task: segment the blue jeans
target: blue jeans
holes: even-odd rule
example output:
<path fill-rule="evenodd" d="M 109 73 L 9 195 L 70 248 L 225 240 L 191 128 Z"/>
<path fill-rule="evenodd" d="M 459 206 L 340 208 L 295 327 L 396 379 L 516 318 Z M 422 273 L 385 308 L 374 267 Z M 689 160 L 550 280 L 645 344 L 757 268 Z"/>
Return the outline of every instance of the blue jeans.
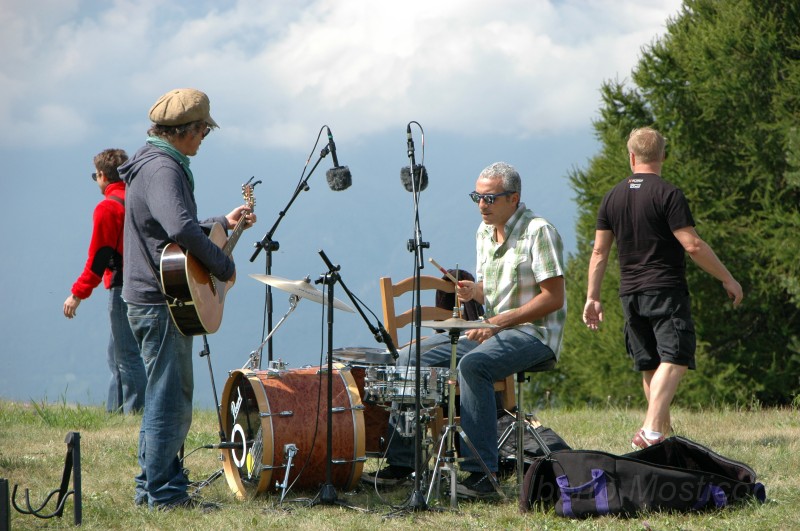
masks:
<path fill-rule="evenodd" d="M 116 412 L 120 410 L 125 413 L 134 413 L 139 411 L 144 407 L 146 380 L 147 380 L 144 365 L 137 342 L 131 330 L 127 314 L 127 305 L 121 296 L 122 287 L 111 287 L 109 291 L 108 309 L 110 320 L 110 334 L 107 352 L 107 360 L 111 375 L 108 393 L 107 408 L 108 412 Z"/>
<path fill-rule="evenodd" d="M 460 336 L 456 351 L 460 400 L 461 427 L 475 448 L 478 455 L 491 472 L 498 471 L 498 452 L 497 415 L 494 386 L 495 381 L 524 370 L 538 363 L 554 357 L 552 350 L 535 337 L 525 332 L 513 328 L 501 331 L 483 343 L 477 343 Z M 450 336 L 446 333 L 434 335 L 421 341 L 421 366 L 449 367 L 451 355 Z M 392 438 L 396 416 L 392 414 L 389 425 L 390 444 L 387 453 L 387 460 L 391 465 L 414 467 L 414 438 L 401 438 L 396 433 Z M 461 444 L 461 452 L 464 458 L 460 468 L 469 472 L 482 472 L 482 468 L 466 444 Z M 397 365 L 416 365 L 416 347 L 412 345 L 401 350 Z"/>
<path fill-rule="evenodd" d="M 151 507 L 173 503 L 187 498 L 188 481 L 177 455 L 190 429 L 192 416 L 193 379 L 192 356 L 192 337 L 182 335 L 175 327 L 169 315 L 166 305 L 143 305 L 128 303 L 128 318 L 135 338 L 140 347 L 147 375 L 144 410 L 139 437 L 138 461 L 142 471 L 135 477 L 136 485 L 135 500 L 137 504 L 148 503 Z"/>

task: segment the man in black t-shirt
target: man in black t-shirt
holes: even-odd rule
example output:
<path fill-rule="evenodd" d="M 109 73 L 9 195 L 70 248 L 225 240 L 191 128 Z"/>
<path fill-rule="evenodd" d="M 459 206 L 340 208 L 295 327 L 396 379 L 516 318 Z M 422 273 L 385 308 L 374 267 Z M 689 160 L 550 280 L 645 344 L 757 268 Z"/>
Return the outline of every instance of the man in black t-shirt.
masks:
<path fill-rule="evenodd" d="M 634 368 L 642 372 L 644 393 L 648 403 L 647 413 L 642 427 L 630 441 L 634 449 L 645 448 L 664 439 L 671 432 L 670 405 L 681 379 L 689 369 L 694 369 L 696 341 L 685 274 L 685 253 L 705 271 L 721 281 L 734 306 L 738 306 L 743 296 L 742 288 L 708 245 L 696 234 L 693 217 L 682 191 L 660 177 L 665 154 L 665 138 L 651 127 L 632 130 L 627 145 L 633 174 L 616 185 L 603 199 L 598 214 L 594 246 L 589 266 L 587 298 L 582 318 L 590 329 L 596 330 L 603 319 L 601 287 L 612 244 L 616 239 L 621 273 L 619 293 L 625 318 L 625 338 L 627 351 L 634 361 Z"/>

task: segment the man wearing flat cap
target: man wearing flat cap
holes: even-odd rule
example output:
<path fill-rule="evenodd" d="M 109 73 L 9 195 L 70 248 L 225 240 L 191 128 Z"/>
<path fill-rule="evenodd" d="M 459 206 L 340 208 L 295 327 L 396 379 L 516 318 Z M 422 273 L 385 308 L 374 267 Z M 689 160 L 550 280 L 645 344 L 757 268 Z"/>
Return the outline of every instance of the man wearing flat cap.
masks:
<path fill-rule="evenodd" d="M 222 281 L 230 280 L 235 272 L 234 262 L 206 235 L 203 227 L 215 222 L 226 228 L 233 228 L 243 215 L 248 227 L 255 222 L 255 215 L 241 205 L 227 215 L 198 221 L 194 190 L 196 185 L 188 157 L 195 156 L 204 139 L 218 124 L 211 118 L 209 98 L 203 92 L 189 88 L 172 90 L 160 97 L 150 110 L 149 117 L 152 122 L 145 145 L 118 170 L 127 187 L 126 210 L 124 233 L 124 275 L 122 296 L 128 305 L 128 319 L 144 360 L 147 374 L 144 412 L 140 432 L 138 458 L 141 471 L 136 478 L 135 502 L 139 505 L 148 504 L 151 508 L 210 507 L 187 495 L 188 479 L 177 456 L 191 425 L 193 388 L 192 337 L 182 335 L 171 319 L 158 274 L 162 251 L 168 243 L 176 242 L 208 268 L 214 276 Z"/>

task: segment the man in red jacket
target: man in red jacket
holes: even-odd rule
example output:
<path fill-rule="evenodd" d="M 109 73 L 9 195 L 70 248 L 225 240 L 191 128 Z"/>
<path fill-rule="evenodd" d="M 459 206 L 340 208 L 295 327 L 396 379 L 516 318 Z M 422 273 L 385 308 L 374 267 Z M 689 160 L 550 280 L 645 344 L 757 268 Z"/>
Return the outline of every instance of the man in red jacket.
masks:
<path fill-rule="evenodd" d="M 137 412 L 143 408 L 146 383 L 146 374 L 138 346 L 130 328 L 127 317 L 127 306 L 121 296 L 123 274 L 122 267 L 125 185 L 120 179 L 117 167 L 129 159 L 123 149 L 106 149 L 94 157 L 96 171 L 92 176 L 105 198 L 95 206 L 93 217 L 93 231 L 86 263 L 83 271 L 72 287 L 71 293 L 64 303 L 63 311 L 66 318 L 75 318 L 77 308 L 82 300 L 89 297 L 102 279 L 109 292 L 109 310 L 111 329 L 107 353 L 107 361 L 112 374 L 110 382 L 106 407 L 109 412 L 121 411 L 125 413 Z"/>

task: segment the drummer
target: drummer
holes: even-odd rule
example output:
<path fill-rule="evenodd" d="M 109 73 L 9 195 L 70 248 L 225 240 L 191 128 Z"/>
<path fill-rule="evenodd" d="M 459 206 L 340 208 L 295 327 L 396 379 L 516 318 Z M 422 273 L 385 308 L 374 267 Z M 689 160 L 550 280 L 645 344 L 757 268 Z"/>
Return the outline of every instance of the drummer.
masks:
<path fill-rule="evenodd" d="M 545 219 L 535 214 L 521 202 L 521 178 L 516 169 L 507 163 L 499 162 L 486 167 L 479 175 L 473 192 L 468 195 L 478 206 L 482 221 L 476 233 L 477 266 L 475 282 L 461 281 L 456 290 L 462 301 L 475 301 L 485 306 L 485 321 L 498 327 L 468 329 L 459 340 L 457 348 L 461 427 L 476 449 L 477 456 L 472 455 L 467 445 L 460 445 L 464 459 L 460 468 L 471 474 L 456 486 L 461 497 L 480 499 L 494 496 L 496 491 L 477 458 L 482 461 L 495 478 L 498 467 L 497 424 L 493 383 L 551 358 L 558 358 L 566 315 L 566 302 L 561 238 L 554 226 Z M 394 413 L 389 428 L 388 466 L 363 478 L 367 482 L 388 486 L 401 484 L 409 480 L 414 470 L 414 438 L 390 437 L 396 421 Z M 447 332 L 424 339 L 420 347 L 422 366 L 449 367 L 452 348 Z M 416 348 L 412 346 L 401 350 L 398 365 L 415 363 Z"/>

